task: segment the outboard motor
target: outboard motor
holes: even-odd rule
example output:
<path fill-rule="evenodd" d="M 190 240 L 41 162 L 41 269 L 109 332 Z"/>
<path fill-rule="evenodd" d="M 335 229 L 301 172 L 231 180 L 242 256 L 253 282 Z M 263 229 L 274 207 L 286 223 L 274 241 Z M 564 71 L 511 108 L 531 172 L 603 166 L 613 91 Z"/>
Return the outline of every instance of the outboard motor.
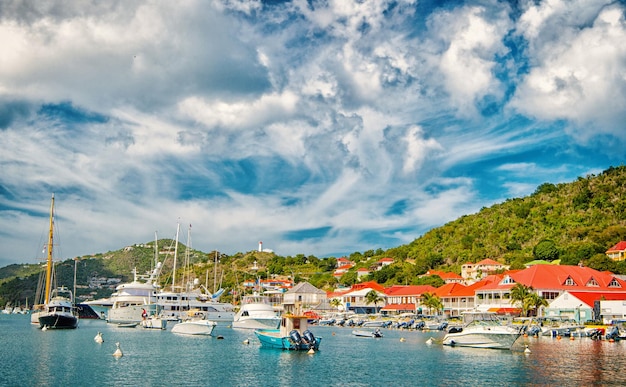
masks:
<path fill-rule="evenodd" d="M 530 336 L 538 336 L 541 331 L 541 328 L 537 326 L 532 326 L 531 328 L 526 331 L 526 333 Z"/>
<path fill-rule="evenodd" d="M 606 337 L 606 339 L 609 340 L 613 339 L 614 340 L 618 340 L 619 338 L 619 329 L 615 326 L 614 326 L 607 332 Z"/>
<path fill-rule="evenodd" d="M 305 342 L 311 346 L 315 345 L 315 338 L 312 332 L 308 330 L 305 330 L 303 333 L 303 338 Z"/>
<path fill-rule="evenodd" d="M 302 343 L 302 338 L 300 334 L 297 330 L 292 330 L 289 334 L 289 336 L 292 342 L 299 345 L 300 344 Z"/>

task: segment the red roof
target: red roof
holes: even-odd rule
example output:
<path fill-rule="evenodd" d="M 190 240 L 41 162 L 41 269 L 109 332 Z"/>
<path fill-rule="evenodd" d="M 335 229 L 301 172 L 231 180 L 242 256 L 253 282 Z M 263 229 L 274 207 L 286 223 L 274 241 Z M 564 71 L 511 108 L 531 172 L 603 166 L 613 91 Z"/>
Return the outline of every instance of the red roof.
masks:
<path fill-rule="evenodd" d="M 602 272 L 586 267 L 563 265 L 548 265 L 538 264 L 530 267 L 526 269 L 515 272 L 509 274 L 515 283 L 500 285 L 499 283 L 493 283 L 483 286 L 480 290 L 503 289 L 512 288 L 516 282 L 533 288 L 536 290 L 558 290 L 579 291 L 583 290 L 596 292 L 605 291 L 615 291 L 626 290 L 626 282 L 616 277 L 612 273 Z M 614 280 L 618 283 L 620 287 L 609 287 L 609 284 Z M 592 286 L 591 284 L 594 280 L 597 285 Z M 565 284 L 572 281 L 572 284 Z"/>
<path fill-rule="evenodd" d="M 620 241 L 614 246 L 607 250 L 606 253 L 623 251 L 626 250 L 626 241 Z"/>
<path fill-rule="evenodd" d="M 378 261 L 378 262 L 382 263 L 383 262 L 392 262 L 395 260 L 392 258 L 383 258 Z"/>
<path fill-rule="evenodd" d="M 494 260 L 490 259 L 484 259 L 479 262 L 478 262 L 474 265 L 495 265 L 504 266 L 503 264 Z"/>
<path fill-rule="evenodd" d="M 595 301 L 601 300 L 608 300 L 612 301 L 619 300 L 626 300 L 626 292 L 568 292 L 573 296 L 579 299 L 588 306 L 593 308 Z"/>
<path fill-rule="evenodd" d="M 380 292 L 384 292 L 385 288 L 381 285 L 374 281 L 369 281 L 365 282 L 352 285 L 351 289 L 348 291 L 352 291 L 369 288 Z"/>
<path fill-rule="evenodd" d="M 391 287 L 384 290 L 388 296 L 420 296 L 425 293 L 432 293 L 437 289 L 430 285 L 410 285 L 406 286 L 400 285 L 395 285 Z"/>
<path fill-rule="evenodd" d="M 442 286 L 436 289 L 433 293 L 440 298 L 445 297 L 452 296 L 454 293 L 466 288 L 466 286 L 458 283 L 449 283 L 447 284 Z"/>

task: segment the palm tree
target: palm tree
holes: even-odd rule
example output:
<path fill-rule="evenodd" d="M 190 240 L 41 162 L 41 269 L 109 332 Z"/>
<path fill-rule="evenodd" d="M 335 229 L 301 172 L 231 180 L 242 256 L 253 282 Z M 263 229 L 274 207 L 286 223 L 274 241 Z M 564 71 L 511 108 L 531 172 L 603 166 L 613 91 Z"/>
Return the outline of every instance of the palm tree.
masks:
<path fill-rule="evenodd" d="M 330 304 L 331 306 L 336 308 L 337 309 L 343 304 L 339 298 L 333 298 L 332 300 L 331 298 Z"/>
<path fill-rule="evenodd" d="M 443 304 L 438 296 L 435 295 L 427 292 L 422 295 L 422 304 L 426 307 L 431 311 L 434 309 L 437 313 L 442 309 L 443 309 Z"/>
<path fill-rule="evenodd" d="M 522 310 L 522 315 L 526 317 L 528 309 L 526 307 L 524 300 L 530 295 L 533 290 L 532 288 L 520 283 L 516 283 L 511 289 L 510 294 L 510 301 L 513 306 L 517 305 L 521 306 Z"/>
<path fill-rule="evenodd" d="M 371 303 L 375 303 L 375 310 L 376 308 L 378 303 L 383 301 L 383 299 L 379 294 L 379 293 L 374 290 L 370 290 L 365 296 L 367 306 Z"/>
<path fill-rule="evenodd" d="M 547 300 L 536 293 L 530 293 L 524 300 L 524 309 L 528 311 L 535 310 L 535 316 L 537 316 L 539 308 L 543 306 L 546 307 L 550 305 Z"/>

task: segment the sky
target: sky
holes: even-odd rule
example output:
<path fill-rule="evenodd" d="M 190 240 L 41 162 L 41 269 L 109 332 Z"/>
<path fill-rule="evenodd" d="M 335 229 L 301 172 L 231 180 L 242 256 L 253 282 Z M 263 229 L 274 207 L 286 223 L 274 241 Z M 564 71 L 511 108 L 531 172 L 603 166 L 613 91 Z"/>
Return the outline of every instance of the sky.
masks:
<path fill-rule="evenodd" d="M 2 0 L 0 8 L 0 265 L 39 262 L 46 240 L 50 199 L 55 194 L 58 238 L 54 246 L 62 259 L 105 252 L 162 238 L 174 238 L 180 223 L 180 241 L 200 250 L 234 254 L 258 249 L 258 243 L 280 255 L 342 256 L 354 252 L 390 248 L 409 243 L 431 229 L 507 199 L 529 195 L 542 183 L 565 183 L 624 164 L 626 140 L 626 10 L 625 1 L 575 0 L 516 1 L 344 0 L 243 1 L 239 0 L 127 1 L 31 1 Z"/>

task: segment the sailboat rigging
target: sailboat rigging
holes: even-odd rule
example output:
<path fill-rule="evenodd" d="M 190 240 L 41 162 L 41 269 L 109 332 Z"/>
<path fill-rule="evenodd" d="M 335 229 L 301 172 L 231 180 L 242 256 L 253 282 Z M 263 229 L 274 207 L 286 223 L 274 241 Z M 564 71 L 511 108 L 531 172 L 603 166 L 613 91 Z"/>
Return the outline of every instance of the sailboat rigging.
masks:
<path fill-rule="evenodd" d="M 47 249 L 47 260 L 45 276 L 45 290 L 43 304 L 37 305 L 34 312 L 31 316 L 31 323 L 39 324 L 40 328 L 53 329 L 73 329 L 78 327 L 78 319 L 74 305 L 73 293 L 66 287 L 56 287 L 51 290 L 54 277 L 53 248 L 54 244 L 54 205 L 55 199 L 53 194 L 51 199 L 48 240 Z"/>

